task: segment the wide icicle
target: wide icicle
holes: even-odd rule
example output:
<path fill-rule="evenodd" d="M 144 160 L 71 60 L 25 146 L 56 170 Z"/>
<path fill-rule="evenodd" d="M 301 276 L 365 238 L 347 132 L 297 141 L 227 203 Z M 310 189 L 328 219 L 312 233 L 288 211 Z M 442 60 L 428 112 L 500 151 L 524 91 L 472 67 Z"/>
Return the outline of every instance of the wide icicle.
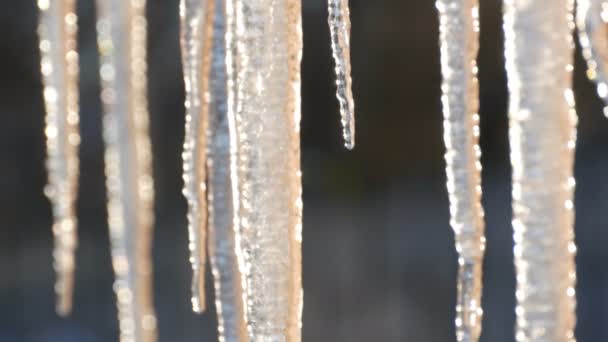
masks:
<path fill-rule="evenodd" d="M 456 247 L 459 254 L 458 292 L 456 312 L 456 327 L 457 341 L 477 342 L 481 333 L 482 315 L 481 301 L 482 289 L 482 270 L 485 245 L 483 209 L 481 203 L 481 175 L 480 150 L 478 144 L 479 131 L 477 66 L 476 61 L 479 48 L 479 9 L 477 0 L 438 0 L 436 5 L 439 12 L 441 57 L 443 80 L 444 141 L 446 146 L 447 184 L 450 201 L 451 224 L 455 233 Z"/>
<path fill-rule="evenodd" d="M 336 83 L 337 91 L 336 95 L 339 102 L 342 128 L 345 147 L 352 150 L 355 145 L 355 113 L 352 89 L 350 46 L 350 35 L 351 27 L 349 5 L 349 0 L 328 0 L 328 20 L 330 29 L 332 50 L 335 63 Z"/>
<path fill-rule="evenodd" d="M 101 56 L 100 75 L 102 86 L 101 96 L 104 110 L 103 133 L 106 146 L 105 157 L 108 198 L 108 212 L 113 266 L 116 278 L 114 288 L 117 298 L 121 342 L 156 342 L 156 320 L 152 302 L 152 281 L 151 246 L 153 219 L 153 180 L 151 170 L 151 149 L 148 131 L 146 40 L 147 33 L 145 13 L 145 0 L 98 0 L 97 5 L 99 18 L 97 23 L 99 52 Z"/>
<path fill-rule="evenodd" d="M 75 0 L 39 0 L 40 17 L 38 33 L 40 38 L 39 45 L 41 56 L 41 71 L 43 78 L 46 121 L 48 186 L 44 189 L 52 204 L 53 218 L 53 233 L 55 241 L 54 254 L 54 265 L 57 275 L 55 289 L 57 296 L 57 313 L 64 316 L 71 313 L 74 281 L 75 251 L 77 244 L 77 222 L 75 205 L 78 183 L 78 169 L 79 165 L 78 150 L 80 139 L 78 126 L 79 122 L 78 84 L 79 64 L 77 48 L 77 16 L 75 12 Z"/>
<path fill-rule="evenodd" d="M 299 128 L 300 120 L 300 66 L 302 51 L 301 0 L 227 0 L 227 13 L 231 16 L 236 10 L 237 30 L 228 24 L 228 47 L 232 38 L 236 39 L 237 56 L 228 56 L 229 84 L 232 79 L 232 63 L 236 64 L 238 74 L 236 87 L 229 86 L 229 113 L 231 141 L 231 167 L 233 187 L 234 217 L 239 267 L 242 274 L 247 330 L 251 341 L 278 341 L 299 342 L 301 338 L 302 289 L 301 284 L 301 243 L 302 213 Z M 231 100 L 236 97 L 237 104 L 235 108 Z M 237 94 L 231 94 L 237 88 Z"/>
<path fill-rule="evenodd" d="M 223 0 L 216 0 L 210 85 L 210 95 L 211 104 L 209 112 L 208 147 L 207 167 L 208 171 L 208 229 L 209 257 L 214 280 L 215 296 L 215 302 L 218 319 L 218 331 L 219 341 L 226 342 L 247 342 L 247 337 L 242 296 L 241 280 L 235 250 L 235 233 L 233 223 L 233 215 L 232 188 L 230 168 L 230 133 L 227 113 L 228 107 L 227 89 L 228 85 L 226 59 L 226 25 L 235 25 L 234 17 L 230 17 L 230 23 L 226 15 L 226 8 Z"/>
<path fill-rule="evenodd" d="M 207 147 L 207 135 L 209 104 L 209 80 L 215 0 L 181 0 L 180 5 L 181 31 L 181 48 L 186 98 L 185 102 L 186 114 L 185 137 L 183 155 L 183 173 L 184 187 L 183 192 L 188 204 L 188 222 L 190 261 L 192 268 L 192 307 L 195 312 L 203 312 L 206 306 L 205 293 L 206 236 L 207 228 L 206 171 Z"/>
<path fill-rule="evenodd" d="M 574 106 L 574 97 L 571 89 L 574 47 L 572 35 L 573 21 L 573 0 L 553 0 L 549 6 L 547 1 L 537 0 L 508 0 L 505 4 L 504 25 L 506 44 L 505 52 L 510 98 L 509 114 L 510 126 L 511 161 L 513 170 L 513 204 L 514 252 L 517 277 L 516 340 L 523 342 L 574 342 L 575 312 L 575 287 L 576 277 L 574 261 L 575 248 L 573 226 L 573 192 L 575 185 L 573 174 L 573 163 L 576 141 L 576 128 L 577 118 Z"/>
<path fill-rule="evenodd" d="M 579 40 L 582 48 L 582 53 L 587 63 L 587 76 L 597 84 L 597 92 L 604 103 L 604 115 L 608 116 L 608 37 L 607 33 L 608 21 L 608 2 L 605 0 L 577 0 L 577 23 Z"/>

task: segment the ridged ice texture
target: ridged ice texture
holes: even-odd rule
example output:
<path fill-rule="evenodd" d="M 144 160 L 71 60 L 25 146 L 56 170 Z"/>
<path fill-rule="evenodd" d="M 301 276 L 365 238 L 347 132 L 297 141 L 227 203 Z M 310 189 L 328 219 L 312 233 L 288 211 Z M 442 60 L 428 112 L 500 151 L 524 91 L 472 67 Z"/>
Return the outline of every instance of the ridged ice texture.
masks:
<path fill-rule="evenodd" d="M 447 185 L 450 202 L 451 224 L 455 233 L 456 247 L 459 254 L 458 292 L 456 312 L 456 333 L 458 341 L 477 342 L 481 332 L 483 310 L 481 306 L 483 257 L 485 248 L 484 223 L 484 215 L 481 203 L 481 176 L 480 149 L 478 145 L 479 130 L 477 65 L 476 60 L 479 48 L 479 9 L 477 0 L 437 0 L 436 5 L 439 12 L 441 57 L 443 80 L 442 89 L 443 93 L 444 133 Z"/>
<path fill-rule="evenodd" d="M 549 2 L 540 0 L 508 0 L 505 4 L 504 26 L 506 42 L 506 60 L 510 98 L 509 114 L 510 126 L 511 161 L 513 170 L 513 205 L 514 251 L 517 279 L 516 340 L 523 342 L 574 342 L 575 312 L 575 287 L 576 277 L 574 260 L 575 250 L 573 227 L 573 192 L 575 184 L 573 176 L 573 163 L 576 141 L 576 125 L 577 121 L 572 90 L 573 30 L 573 2 L 569 0 L 557 0 Z"/>
<path fill-rule="evenodd" d="M 206 181 L 207 135 L 209 104 L 209 75 L 210 71 L 214 8 L 216 0 L 181 0 L 180 4 L 182 60 L 186 95 L 185 103 L 186 113 L 185 137 L 183 151 L 183 175 L 184 185 L 183 192 L 188 204 L 188 222 L 190 261 L 192 269 L 192 277 L 191 298 L 193 310 L 200 313 L 204 311 L 206 306 L 205 293 L 205 280 L 207 216 Z"/>
<path fill-rule="evenodd" d="M 229 87 L 229 92 L 236 90 L 236 109 L 230 103 L 234 96 L 229 94 L 229 110 L 232 148 L 231 159 L 237 252 L 243 285 L 247 328 L 250 341 L 260 342 L 283 341 L 300 342 L 302 299 L 301 276 L 301 222 L 302 216 L 299 127 L 300 119 L 300 67 L 302 43 L 300 0 L 227 0 L 227 13 L 236 10 L 237 28 L 235 37 L 232 32 L 227 33 L 228 40 L 236 38 L 237 54 L 228 58 L 228 67 L 235 61 L 237 74 L 236 88 Z"/>
<path fill-rule="evenodd" d="M 350 39 L 351 27 L 349 5 L 349 0 L 328 0 L 328 19 L 331 37 L 331 43 L 335 65 L 337 96 L 339 103 L 344 142 L 346 148 L 353 149 L 355 145 L 355 116 L 354 101 L 352 91 L 351 64 L 350 49 Z"/>
<path fill-rule="evenodd" d="M 604 115 L 608 116 L 608 15 L 608 2 L 605 0 L 577 0 L 577 23 L 579 40 L 582 48 L 582 52 L 587 64 L 587 74 L 588 78 L 596 83 L 598 94 L 605 104 L 604 111 Z"/>
<path fill-rule="evenodd" d="M 53 254 L 57 277 L 55 287 L 57 298 L 56 310 L 62 317 L 71 313 L 74 281 L 75 255 L 77 244 L 77 222 L 75 205 L 78 183 L 78 149 L 80 138 L 78 126 L 79 122 L 78 84 L 79 64 L 77 48 L 77 19 L 74 0 L 38 0 L 38 6 L 40 11 L 39 26 L 39 45 L 41 57 L 41 71 L 43 78 L 46 119 L 47 156 L 48 184 L 44 191 L 52 203 L 53 219 L 53 232 L 55 243 Z"/>
<path fill-rule="evenodd" d="M 215 302 L 218 319 L 218 334 L 220 342 L 236 342 L 247 341 L 247 338 L 242 297 L 241 281 L 235 249 L 235 233 L 233 223 L 233 216 L 234 212 L 231 192 L 232 188 L 230 168 L 230 136 L 227 112 L 228 108 L 227 87 L 226 48 L 226 8 L 223 0 L 217 0 L 214 23 L 212 65 L 210 82 L 211 98 L 211 105 L 209 113 L 208 148 L 207 166 L 208 170 L 208 228 L 209 256 L 214 280 L 215 296 Z"/>
<path fill-rule="evenodd" d="M 156 342 L 156 321 L 152 301 L 152 280 L 151 247 L 153 216 L 153 180 L 151 172 L 151 149 L 148 131 L 146 56 L 146 25 L 144 0 L 98 0 L 97 4 L 98 18 L 97 26 L 100 57 L 100 77 L 102 82 L 103 124 L 103 133 L 105 144 L 106 183 L 108 194 L 108 213 L 113 265 L 115 276 L 114 288 L 117 298 L 121 342 Z"/>

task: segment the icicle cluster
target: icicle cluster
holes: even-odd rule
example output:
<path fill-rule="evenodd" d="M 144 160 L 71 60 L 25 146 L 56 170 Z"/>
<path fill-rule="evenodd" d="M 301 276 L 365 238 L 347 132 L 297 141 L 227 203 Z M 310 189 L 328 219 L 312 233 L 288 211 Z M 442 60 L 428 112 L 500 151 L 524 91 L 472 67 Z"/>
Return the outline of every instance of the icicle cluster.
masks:
<path fill-rule="evenodd" d="M 577 117 L 574 108 L 574 97 L 571 89 L 573 49 L 572 33 L 573 23 L 573 0 L 554 0 L 549 7 L 547 1 L 533 0 L 508 0 L 505 4 L 504 26 L 506 39 L 506 62 L 510 95 L 509 119 L 510 123 L 511 159 L 513 170 L 513 222 L 515 246 L 514 250 L 517 275 L 517 323 L 516 340 L 523 342 L 574 342 L 575 310 L 575 278 L 574 255 L 576 250 L 573 233 L 573 193 L 575 182 L 572 176 Z"/>
<path fill-rule="evenodd" d="M 447 184 L 450 201 L 451 224 L 455 233 L 456 245 L 459 257 L 458 291 L 456 313 L 456 325 L 457 341 L 477 342 L 481 333 L 482 313 L 481 303 L 482 283 L 481 277 L 485 245 L 483 209 L 481 203 L 481 175 L 480 150 L 478 144 L 479 130 L 477 65 L 476 60 L 479 47 L 479 9 L 477 0 L 438 0 L 436 6 L 439 12 L 440 28 L 441 59 L 443 78 L 444 141 L 446 146 Z"/>
<path fill-rule="evenodd" d="M 74 281 L 75 251 L 77 244 L 77 222 L 75 205 L 78 183 L 78 147 L 80 142 L 79 125 L 78 81 L 79 65 L 77 47 L 77 16 L 75 12 L 75 0 L 38 0 L 38 6 L 40 10 L 39 45 L 41 56 L 41 72 L 43 76 L 46 122 L 48 183 L 45 192 L 51 201 L 54 219 L 53 232 L 55 240 L 54 261 L 57 277 L 55 288 L 57 295 L 57 312 L 61 315 L 67 315 L 71 312 Z"/>
<path fill-rule="evenodd" d="M 229 341 L 300 340 L 301 302 L 301 175 L 299 169 L 300 67 L 301 51 L 301 5 L 299 0 L 264 1 L 230 0 L 224 2 L 217 0 L 218 11 L 214 11 L 213 2 L 183 1 L 181 6 L 182 28 L 182 45 L 186 91 L 186 138 L 184 146 L 184 166 L 185 194 L 189 204 L 190 242 L 194 274 L 193 299 L 194 309 L 198 311 L 204 304 L 202 281 L 206 229 L 209 229 L 209 250 L 216 291 L 220 339 Z M 209 225 L 205 226 L 208 211 Z"/>
<path fill-rule="evenodd" d="M 349 0 L 328 0 L 328 12 L 329 16 L 328 20 L 330 28 L 331 38 L 331 42 L 335 64 L 337 95 L 340 107 L 341 122 L 343 129 L 344 144 L 349 149 L 353 149 L 355 145 L 355 130 L 354 101 L 352 91 L 351 64 L 350 51 L 350 36 L 351 26 L 350 19 Z"/>
<path fill-rule="evenodd" d="M 153 181 L 151 171 L 151 148 L 148 133 L 147 85 L 145 0 L 98 0 L 97 4 L 98 14 L 98 46 L 101 59 L 100 76 L 102 82 L 103 124 L 103 134 L 106 145 L 105 157 L 108 198 L 108 210 L 113 266 L 116 278 L 114 286 L 117 298 L 121 342 L 154 342 L 156 338 L 156 320 L 152 302 L 151 243 L 153 219 Z"/>
<path fill-rule="evenodd" d="M 577 0 L 577 23 L 579 40 L 582 48 L 582 52 L 588 67 L 587 76 L 597 84 L 597 92 L 599 96 L 604 102 L 605 106 L 608 106 L 608 37 L 607 33 L 608 21 L 608 3 L 604 0 Z M 604 114 L 608 117 L 608 107 L 604 107 Z"/>

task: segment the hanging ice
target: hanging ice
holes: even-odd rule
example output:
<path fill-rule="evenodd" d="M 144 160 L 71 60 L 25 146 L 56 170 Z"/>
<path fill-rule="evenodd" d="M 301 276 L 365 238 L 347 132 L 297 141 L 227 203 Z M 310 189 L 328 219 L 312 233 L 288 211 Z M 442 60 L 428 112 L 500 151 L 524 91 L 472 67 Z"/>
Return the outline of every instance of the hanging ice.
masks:
<path fill-rule="evenodd" d="M 440 25 L 441 57 L 443 80 L 444 141 L 446 146 L 447 184 L 450 201 L 451 223 L 455 233 L 456 245 L 459 257 L 458 295 L 456 313 L 456 325 L 457 341 L 477 342 L 481 333 L 482 313 L 481 302 L 482 286 L 481 277 L 485 244 L 483 209 L 481 203 L 481 177 L 480 150 L 478 144 L 479 131 L 477 66 L 476 61 L 479 45 L 478 39 L 479 31 L 478 0 L 438 0 L 436 4 L 439 14 Z"/>
<path fill-rule="evenodd" d="M 608 20 L 608 2 L 605 0 L 577 0 L 577 23 L 579 40 L 582 48 L 582 52 L 584 57 L 587 62 L 587 76 L 597 84 L 597 91 L 606 106 L 608 106 Z M 604 107 L 604 114 L 608 117 L 608 107 Z"/>
<path fill-rule="evenodd" d="M 241 280 L 235 250 L 235 233 L 233 225 L 233 217 L 232 186 L 230 176 L 230 139 L 227 112 L 227 90 L 225 25 L 234 23 L 226 23 L 225 8 L 224 0 L 217 0 L 214 26 L 212 64 L 210 84 L 211 94 L 211 103 L 209 121 L 209 146 L 207 164 L 208 172 L 209 254 L 214 280 L 214 285 L 216 293 L 216 309 L 218 316 L 218 330 L 219 340 L 225 342 L 236 342 L 247 341 L 242 298 Z"/>
<path fill-rule="evenodd" d="M 61 315 L 67 315 L 71 312 L 74 281 L 75 253 L 77 242 L 75 204 L 78 184 L 78 147 L 80 139 L 78 126 L 79 122 L 78 83 L 79 65 L 77 47 L 77 17 L 75 11 L 75 0 L 39 0 L 38 5 L 40 10 L 39 37 L 39 45 L 41 56 L 41 71 L 43 78 L 46 121 L 48 185 L 44 191 L 52 202 L 53 218 L 53 232 L 55 240 L 54 257 L 54 264 L 57 275 L 55 289 L 57 296 L 57 312 Z"/>
<path fill-rule="evenodd" d="M 510 95 L 510 124 L 511 158 L 513 170 L 513 206 L 514 250 L 517 278 L 517 323 L 516 340 L 523 342 L 574 342 L 575 312 L 575 278 L 574 255 L 576 250 L 573 238 L 573 193 L 575 182 L 572 175 L 577 120 L 571 88 L 572 80 L 573 39 L 571 30 L 573 26 L 573 0 L 554 0 L 549 6 L 546 0 L 508 0 L 505 4 L 504 26 L 506 39 L 506 62 Z"/>
<path fill-rule="evenodd" d="M 205 280 L 207 215 L 206 182 L 207 137 L 209 103 L 209 75 L 210 71 L 214 8 L 216 0 L 181 0 L 180 5 L 182 58 L 186 96 L 186 121 L 183 157 L 183 173 L 184 187 L 183 192 L 188 202 L 188 221 L 190 260 L 193 272 L 192 289 L 192 303 L 194 312 L 203 312 L 205 308 Z"/>
<path fill-rule="evenodd" d="M 148 133 L 148 115 L 146 91 L 147 86 L 146 63 L 146 25 L 144 0 L 98 0 L 98 46 L 101 57 L 100 76 L 102 83 L 102 100 L 104 112 L 103 133 L 106 146 L 105 157 L 108 198 L 108 212 L 113 266 L 116 278 L 114 288 L 117 298 L 121 342 L 156 342 L 156 321 L 152 303 L 152 268 L 150 259 L 153 218 L 153 181 L 151 173 L 151 148 Z"/>
<path fill-rule="evenodd" d="M 228 21 L 236 10 L 237 27 L 228 24 L 228 47 L 236 38 L 237 56 L 228 55 L 229 111 L 231 142 L 231 167 L 233 186 L 234 217 L 239 265 L 242 276 L 248 334 L 251 341 L 277 341 L 300 342 L 302 299 L 301 276 L 301 186 L 299 128 L 300 118 L 300 67 L 302 43 L 301 42 L 301 0 L 227 0 Z M 235 69 L 238 73 L 236 87 L 230 86 Z M 236 109 L 233 103 L 236 95 Z"/>
<path fill-rule="evenodd" d="M 350 47 L 350 34 L 351 28 L 349 8 L 349 0 L 328 0 L 328 6 L 329 22 L 331 37 L 331 42 L 335 64 L 337 95 L 340 107 L 341 121 L 343 129 L 343 134 L 345 146 L 349 149 L 355 148 L 355 128 L 354 105 L 352 90 Z"/>

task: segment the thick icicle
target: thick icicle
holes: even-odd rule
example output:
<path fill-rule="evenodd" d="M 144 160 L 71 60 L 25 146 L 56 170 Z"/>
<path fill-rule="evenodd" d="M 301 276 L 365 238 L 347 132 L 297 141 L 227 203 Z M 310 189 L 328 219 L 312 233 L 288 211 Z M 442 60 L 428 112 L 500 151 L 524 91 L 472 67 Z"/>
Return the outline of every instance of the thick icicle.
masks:
<path fill-rule="evenodd" d="M 38 5 L 40 10 L 39 45 L 41 56 L 41 71 L 43 78 L 46 115 L 47 158 L 48 184 L 45 191 L 52 203 L 54 221 L 53 232 L 55 240 L 54 263 L 57 276 L 55 288 L 57 296 L 57 311 L 61 316 L 71 313 L 74 281 L 75 253 L 77 242 L 75 204 L 78 184 L 78 147 L 80 139 L 78 126 L 79 122 L 78 84 L 79 64 L 77 48 L 77 16 L 75 12 L 75 0 L 39 0 Z"/>
<path fill-rule="evenodd" d="M 217 0 L 214 25 L 212 63 L 210 83 L 211 97 L 208 137 L 209 141 L 207 162 L 208 174 L 208 230 L 209 254 L 214 280 L 216 310 L 218 318 L 218 334 L 220 342 L 246 342 L 247 338 L 242 297 L 241 280 L 235 250 L 235 234 L 233 224 L 233 205 L 231 192 L 232 188 L 230 168 L 230 136 L 227 112 L 228 105 L 227 90 L 226 44 L 225 36 L 227 23 L 226 10 L 223 0 Z"/>
<path fill-rule="evenodd" d="M 582 48 L 582 52 L 587 64 L 587 76 L 597 84 L 597 93 L 605 103 L 604 115 L 608 116 L 608 33 L 608 1 L 604 0 L 577 0 L 577 23 L 579 40 Z"/>
<path fill-rule="evenodd" d="M 351 27 L 349 7 L 349 0 L 328 0 L 328 6 L 329 22 L 331 37 L 331 42 L 335 64 L 337 95 L 340 107 L 341 122 L 343 130 L 343 136 L 345 145 L 349 150 L 355 147 L 355 130 L 354 103 L 352 91 L 351 65 L 350 50 L 350 35 Z"/>
<path fill-rule="evenodd" d="M 479 45 L 479 35 L 478 0 L 438 0 L 436 5 L 439 12 L 441 43 L 441 60 L 443 76 L 444 138 L 446 147 L 447 185 L 450 201 L 451 224 L 455 233 L 456 245 L 459 257 L 458 295 L 456 313 L 456 325 L 457 341 L 477 342 L 481 333 L 482 315 L 481 301 L 482 287 L 481 277 L 485 245 L 483 209 L 481 203 L 481 177 L 480 150 L 478 144 L 479 131 L 477 66 L 476 61 Z"/>
<path fill-rule="evenodd" d="M 575 182 L 573 176 L 573 160 L 576 142 L 576 115 L 572 90 L 573 30 L 573 0 L 553 0 L 549 6 L 547 1 L 537 0 L 508 0 L 505 4 L 504 26 L 506 41 L 506 62 L 510 95 L 510 125 L 511 159 L 513 171 L 513 205 L 514 251 L 517 276 L 517 323 L 516 340 L 523 342 L 574 342 L 575 312 L 575 286 L 576 276 L 574 262 L 575 246 L 573 237 L 573 193 Z"/>
<path fill-rule="evenodd" d="M 106 147 L 105 156 L 108 199 L 108 212 L 113 266 L 116 279 L 113 287 L 117 296 L 120 331 L 120 342 L 156 342 L 156 321 L 152 301 L 152 281 L 151 246 L 153 219 L 153 180 L 151 172 L 151 148 L 148 133 L 147 85 L 146 64 L 146 37 L 145 0 L 98 0 L 97 5 L 99 18 L 97 23 L 99 52 L 101 56 L 100 77 L 102 81 L 102 101 L 104 109 L 103 130 Z"/>
<path fill-rule="evenodd" d="M 236 10 L 237 26 L 236 37 L 232 26 L 228 25 L 228 40 L 236 38 L 237 56 L 228 57 L 228 66 L 235 62 L 238 73 L 237 80 L 236 109 L 231 102 L 235 95 L 229 94 L 229 113 L 231 141 L 231 166 L 233 186 L 234 218 L 239 266 L 242 276 L 248 334 L 251 341 L 278 341 L 299 342 L 301 338 L 302 289 L 301 284 L 301 218 L 302 213 L 299 128 L 300 118 L 300 67 L 302 43 L 301 42 L 301 0 L 227 0 L 227 11 Z M 230 93 L 235 89 L 229 86 Z"/>
<path fill-rule="evenodd" d="M 207 135 L 209 104 L 209 75 L 210 71 L 213 22 L 215 0 L 181 0 L 180 5 L 181 31 L 181 46 L 186 97 L 185 103 L 186 111 L 186 120 L 183 156 L 183 173 L 184 187 L 183 191 L 188 204 L 188 222 L 190 261 L 192 268 L 192 304 L 194 312 L 203 312 L 206 306 L 205 293 L 206 238 L 207 224 L 206 175 L 207 143 Z"/>

